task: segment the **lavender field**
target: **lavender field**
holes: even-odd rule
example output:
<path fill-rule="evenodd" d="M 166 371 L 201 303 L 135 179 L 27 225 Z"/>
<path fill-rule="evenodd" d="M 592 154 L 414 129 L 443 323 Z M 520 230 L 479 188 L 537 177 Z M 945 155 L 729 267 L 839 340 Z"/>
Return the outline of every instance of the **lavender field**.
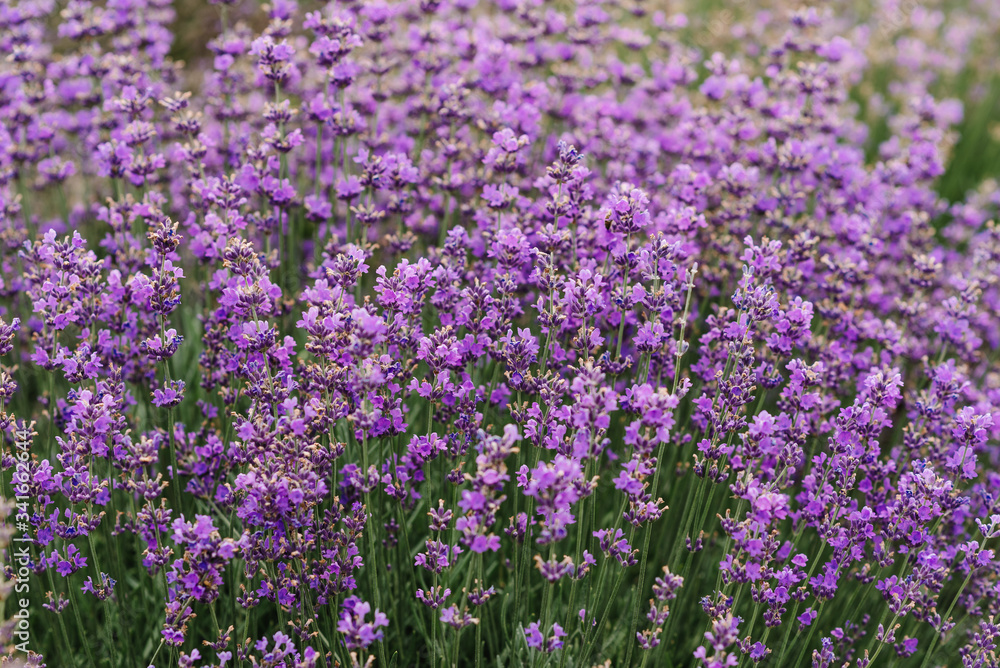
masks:
<path fill-rule="evenodd" d="M 1000 3 L 990 0 L 864 2 L 544 0 L 0 0 L 0 554 L 0 666 L 66 668 L 732 668 L 1000 667 L 1000 225 Z"/>

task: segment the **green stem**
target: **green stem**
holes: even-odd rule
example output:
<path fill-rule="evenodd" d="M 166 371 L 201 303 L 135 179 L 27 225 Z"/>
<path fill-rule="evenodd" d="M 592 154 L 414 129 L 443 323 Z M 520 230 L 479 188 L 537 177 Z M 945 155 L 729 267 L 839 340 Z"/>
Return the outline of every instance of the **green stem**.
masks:
<path fill-rule="evenodd" d="M 57 612 L 56 615 L 64 646 L 59 649 L 61 657 L 67 651 L 72 652 L 71 648 L 73 647 L 69 640 L 67 628 L 61 612 Z M 55 597 L 56 590 L 51 569 L 46 569 L 50 589 Z M 72 665 L 76 667 L 76 657 L 72 655 Z M 80 630 L 82 633 L 82 626 Z"/>
<path fill-rule="evenodd" d="M 945 615 L 941 618 L 942 626 L 948 621 L 954 609 L 964 590 L 971 580 L 974 569 L 970 567 L 969 572 L 951 603 Z M 930 646 L 921 664 L 920 668 L 926 668 L 931 660 L 935 650 L 944 632 L 940 631 L 935 634 Z"/>
<path fill-rule="evenodd" d="M 96 668 L 97 664 L 90 645 L 80 613 L 80 606 L 75 591 L 75 587 L 71 584 L 67 577 L 67 583 L 70 600 L 70 605 L 73 610 L 78 632 L 80 636 L 80 642 L 83 646 L 89 662 L 92 668 Z"/>

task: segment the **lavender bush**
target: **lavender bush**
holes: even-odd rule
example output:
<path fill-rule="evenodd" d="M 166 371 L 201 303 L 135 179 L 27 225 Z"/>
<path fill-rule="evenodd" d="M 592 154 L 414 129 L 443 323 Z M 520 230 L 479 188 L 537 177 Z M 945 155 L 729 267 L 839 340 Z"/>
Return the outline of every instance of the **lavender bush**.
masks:
<path fill-rule="evenodd" d="M 681 13 L 631 0 L 397 0 L 214 2 L 196 10 L 208 42 L 185 40 L 169 0 L 3 0 L 0 4 L 0 397 L 4 499 L 14 502 L 2 532 L 5 666 L 100 667 L 705 666 L 998 666 L 1000 571 L 1000 365 L 1000 188 L 988 179 L 951 204 L 937 190 L 955 147 L 965 104 L 987 98 L 1000 6 L 986 1 L 950 6 L 881 2 L 861 13 L 848 1 L 792 11 L 776 1 Z M 19 597 L 30 611 L 30 642 L 9 638 Z"/>

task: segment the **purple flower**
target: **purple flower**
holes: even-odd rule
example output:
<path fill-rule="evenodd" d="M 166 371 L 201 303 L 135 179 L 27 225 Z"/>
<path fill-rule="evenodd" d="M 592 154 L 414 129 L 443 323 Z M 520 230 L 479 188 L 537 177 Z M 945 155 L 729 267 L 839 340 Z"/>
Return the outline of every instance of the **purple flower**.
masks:
<path fill-rule="evenodd" d="M 549 630 L 550 635 L 543 633 L 538 622 L 532 622 L 523 630 L 526 642 L 529 648 L 549 653 L 562 648 L 564 644 L 563 639 L 567 634 L 558 623 L 554 623 Z"/>
<path fill-rule="evenodd" d="M 371 606 L 356 596 L 349 596 L 343 603 L 337 630 L 344 635 L 344 640 L 348 649 L 365 649 L 374 642 L 383 639 L 384 633 L 381 629 L 388 626 L 389 622 L 387 616 L 376 609 L 372 621 L 366 621 L 366 617 L 371 611 Z"/>

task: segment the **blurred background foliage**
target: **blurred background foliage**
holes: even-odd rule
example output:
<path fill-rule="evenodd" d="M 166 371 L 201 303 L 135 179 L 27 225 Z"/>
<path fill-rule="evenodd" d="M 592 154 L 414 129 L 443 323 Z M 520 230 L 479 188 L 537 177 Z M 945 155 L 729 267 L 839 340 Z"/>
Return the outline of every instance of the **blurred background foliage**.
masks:
<path fill-rule="evenodd" d="M 921 57 L 925 63 L 940 60 L 936 80 L 929 88 L 938 98 L 955 98 L 963 104 L 964 114 L 956 129 L 958 139 L 946 171 L 938 180 L 938 192 L 951 203 L 958 203 L 987 180 L 1000 177 L 1000 0 L 827 0 L 815 3 L 800 3 L 829 13 L 832 20 L 844 23 L 846 38 L 856 44 L 866 44 L 868 62 L 852 92 L 861 116 L 871 130 L 866 148 L 871 163 L 878 160 L 878 146 L 892 134 L 885 120 L 888 110 L 905 103 L 908 62 Z M 787 0 L 613 0 L 614 4 L 626 4 L 642 10 L 651 18 L 656 11 L 672 17 L 682 13 L 688 22 L 685 33 L 691 45 L 700 47 L 706 59 L 716 52 L 745 56 L 741 36 L 754 25 L 792 10 Z M 186 85 L 196 88 L 200 83 L 200 74 L 211 56 L 206 44 L 220 32 L 219 8 L 203 0 L 176 0 L 172 57 L 185 63 Z M 260 31 L 267 21 L 256 0 L 239 0 L 234 8 L 253 29 Z M 576 0 L 547 1 L 543 4 L 569 12 L 582 3 Z M 299 4 L 312 9 L 327 3 L 306 1 Z M 924 53 L 912 53 L 925 45 L 932 46 Z"/>

